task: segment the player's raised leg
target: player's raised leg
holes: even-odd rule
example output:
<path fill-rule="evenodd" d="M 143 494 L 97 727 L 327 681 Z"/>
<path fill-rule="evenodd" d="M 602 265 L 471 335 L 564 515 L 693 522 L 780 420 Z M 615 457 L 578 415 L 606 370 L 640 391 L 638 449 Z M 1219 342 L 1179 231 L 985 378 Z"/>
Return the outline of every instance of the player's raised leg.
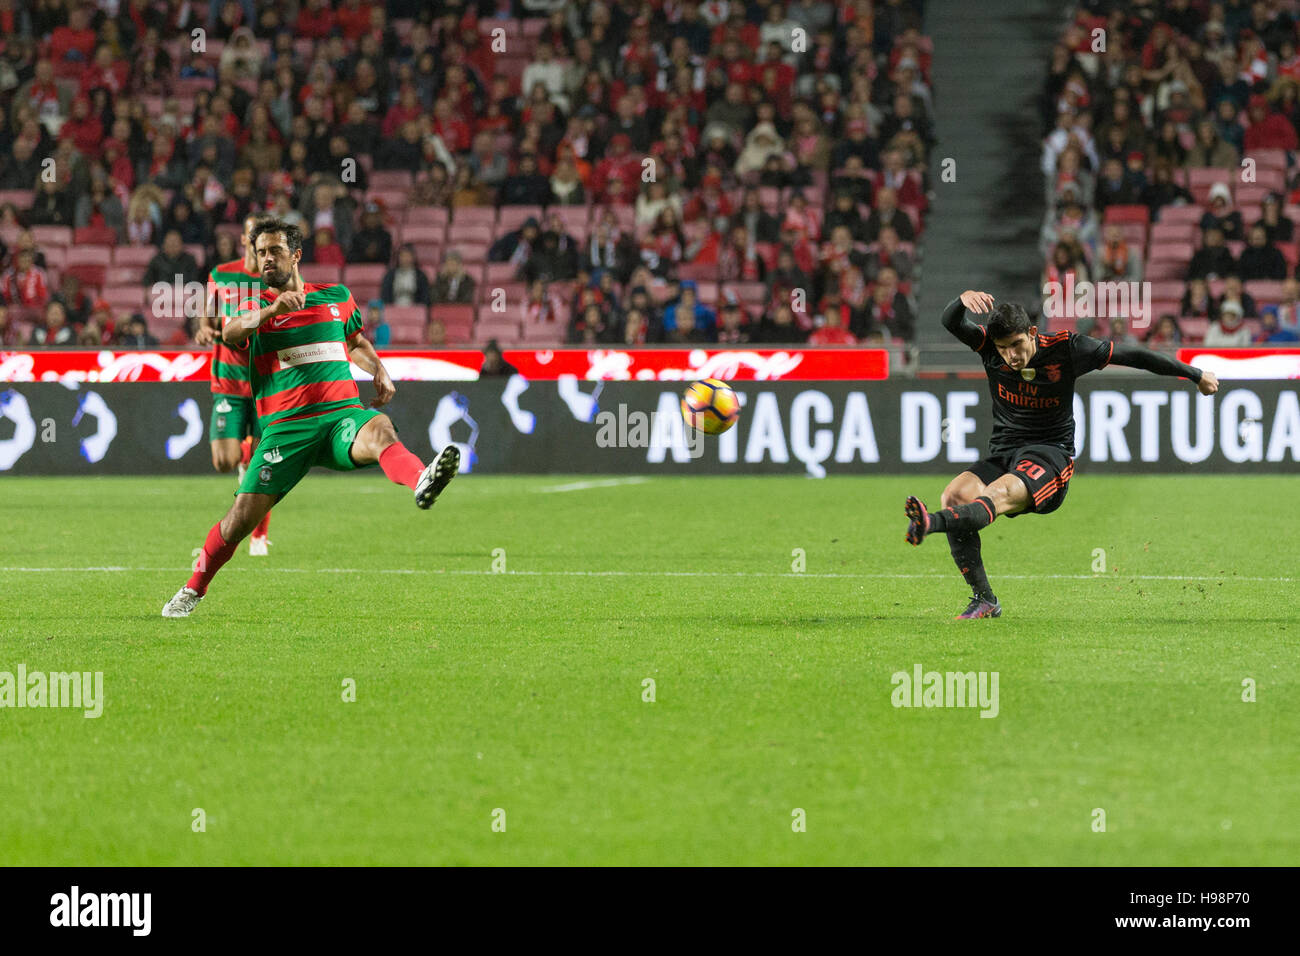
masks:
<path fill-rule="evenodd" d="M 240 493 L 225 516 L 209 530 L 200 554 L 194 564 L 194 572 L 187 582 L 162 609 L 162 617 L 188 617 L 205 594 L 212 579 L 234 554 L 240 541 L 257 527 L 276 499 L 274 494 Z"/>
<path fill-rule="evenodd" d="M 907 541 L 918 545 L 929 533 L 946 532 L 954 561 L 973 592 L 967 608 L 957 619 L 970 619 L 1001 616 L 1001 607 L 989 584 L 982 560 L 979 531 L 990 524 L 998 515 L 1018 513 L 1027 509 L 1031 501 L 1028 488 L 1018 476 L 1008 473 L 986 485 L 973 472 L 963 472 L 948 485 L 943 494 L 939 511 L 930 514 L 918 497 L 911 496 L 907 499 L 905 511 L 909 520 Z"/>
<path fill-rule="evenodd" d="M 396 430 L 387 416 L 380 413 L 362 426 L 351 447 L 350 454 L 356 464 L 361 466 L 378 463 L 390 480 L 413 489 L 416 505 L 422 509 L 428 509 L 458 472 L 460 454 L 456 445 L 449 445 L 427 466 L 398 440 Z"/>

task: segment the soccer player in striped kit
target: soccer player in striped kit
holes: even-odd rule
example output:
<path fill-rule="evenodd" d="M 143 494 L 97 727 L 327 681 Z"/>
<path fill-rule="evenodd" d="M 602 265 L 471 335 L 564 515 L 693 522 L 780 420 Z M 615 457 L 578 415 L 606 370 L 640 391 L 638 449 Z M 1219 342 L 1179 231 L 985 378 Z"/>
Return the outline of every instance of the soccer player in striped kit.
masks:
<path fill-rule="evenodd" d="M 210 373 L 213 402 L 210 424 L 210 438 L 213 466 L 218 472 L 227 473 L 238 469 L 241 482 L 247 464 L 256 451 L 260 430 L 252 396 L 247 353 L 226 344 L 221 337 L 223 323 L 236 314 L 243 303 L 257 296 L 263 287 L 251 240 L 251 232 L 259 222 L 271 217 L 255 214 L 244 219 L 242 237 L 243 259 L 217 265 L 209 274 L 206 300 L 208 308 L 196 334 L 196 341 L 200 346 L 214 345 Z M 253 556 L 267 556 L 270 511 L 249 537 L 249 553 Z"/>
<path fill-rule="evenodd" d="M 388 404 L 396 390 L 371 344 L 362 335 L 363 316 L 345 285 L 305 283 L 299 272 L 303 236 L 297 227 L 275 219 L 257 224 L 250 234 L 264 288 L 258 297 L 262 307 L 244 309 L 226 322 L 222 334 L 225 343 L 249 352 L 250 381 L 262 437 L 228 513 L 209 531 L 191 578 L 162 609 L 163 617 L 186 617 L 195 609 L 216 573 L 231 558 L 239 542 L 257 527 L 274 503 L 290 491 L 314 464 L 344 472 L 377 464 L 392 481 L 412 488 L 416 506 L 427 510 L 459 469 L 459 450 L 450 443 L 427 467 L 399 441 L 391 420 L 379 411 L 364 407 L 348 361 L 353 361 L 372 376 L 376 393 L 373 407 Z"/>

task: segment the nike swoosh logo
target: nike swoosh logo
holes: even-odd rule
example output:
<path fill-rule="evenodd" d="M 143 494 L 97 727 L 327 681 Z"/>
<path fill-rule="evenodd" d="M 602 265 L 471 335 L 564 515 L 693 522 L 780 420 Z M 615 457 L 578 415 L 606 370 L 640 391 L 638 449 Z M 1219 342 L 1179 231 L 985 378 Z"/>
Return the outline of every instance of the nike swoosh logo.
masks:
<path fill-rule="evenodd" d="M 290 317 L 288 316 L 283 316 L 278 318 L 272 322 L 272 326 L 277 328 L 283 325 Z"/>

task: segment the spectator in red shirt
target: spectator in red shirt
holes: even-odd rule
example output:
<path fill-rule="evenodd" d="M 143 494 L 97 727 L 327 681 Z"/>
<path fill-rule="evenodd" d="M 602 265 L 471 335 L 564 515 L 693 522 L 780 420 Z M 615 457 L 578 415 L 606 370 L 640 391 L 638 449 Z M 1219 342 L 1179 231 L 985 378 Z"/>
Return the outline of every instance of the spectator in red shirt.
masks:
<path fill-rule="evenodd" d="M 370 4 L 361 0 L 344 0 L 343 4 L 339 6 L 335 12 L 335 20 L 345 39 L 352 43 L 356 42 L 364 32 L 368 31 L 371 21 Z"/>
<path fill-rule="evenodd" d="M 808 338 L 808 344 L 814 346 L 853 346 L 857 344 L 857 339 L 846 327 L 846 314 L 849 308 L 841 303 L 829 303 L 825 311 L 822 326 L 816 329 Z"/>
<path fill-rule="evenodd" d="M 97 155 L 104 136 L 103 125 L 99 118 L 91 112 L 89 99 L 83 96 L 74 101 L 70 117 L 59 130 L 59 139 L 70 140 L 79 152 L 87 156 Z"/>
<path fill-rule="evenodd" d="M 1248 110 L 1249 124 L 1244 135 L 1244 147 L 1247 152 L 1262 149 L 1282 149 L 1294 151 L 1300 144 L 1294 127 L 1285 117 L 1278 113 L 1270 111 L 1267 98 L 1259 93 L 1251 96 Z"/>
<path fill-rule="evenodd" d="M 328 38 L 335 24 L 335 16 L 330 4 L 330 0 L 307 0 L 299 12 L 295 28 L 295 34 L 300 37 L 321 40 Z"/>
<path fill-rule="evenodd" d="M 4 298 L 8 304 L 32 307 L 43 307 L 49 299 L 49 288 L 48 277 L 45 270 L 35 264 L 33 251 L 28 247 L 17 250 L 14 266 L 5 273 L 1 282 Z"/>
<path fill-rule="evenodd" d="M 96 38 L 95 32 L 90 27 L 89 13 L 85 7 L 77 6 L 69 12 L 67 26 L 56 27 L 51 34 L 50 45 L 50 56 L 55 62 L 74 61 L 89 64 L 94 53 Z"/>

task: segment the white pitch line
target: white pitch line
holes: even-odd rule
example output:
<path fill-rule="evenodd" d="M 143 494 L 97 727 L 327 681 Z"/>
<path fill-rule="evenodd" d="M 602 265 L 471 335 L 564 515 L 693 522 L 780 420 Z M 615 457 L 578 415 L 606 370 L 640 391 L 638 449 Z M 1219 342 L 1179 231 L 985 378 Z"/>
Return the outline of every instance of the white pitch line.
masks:
<path fill-rule="evenodd" d="M 625 478 L 604 479 L 585 481 L 581 481 L 535 489 L 539 493 L 553 493 L 586 490 L 595 488 L 612 487 L 645 483 L 648 479 L 644 477 L 629 477 Z"/>
<path fill-rule="evenodd" d="M 233 566 L 222 571 L 322 574 L 460 575 L 501 577 L 518 576 L 635 577 L 658 577 L 713 578 L 717 577 L 810 579 L 950 579 L 952 573 L 815 573 L 743 571 L 723 572 L 635 570 L 516 570 L 500 572 L 477 569 L 296 568 Z M 1136 575 L 1107 573 L 1103 574 L 997 574 L 998 579 L 1023 580 L 1072 580 L 1295 583 L 1300 578 L 1286 577 L 1182 575 Z M 97 566 L 93 567 L 0 567 L 0 573 L 164 572 L 181 573 L 192 571 L 190 567 L 142 567 Z"/>

